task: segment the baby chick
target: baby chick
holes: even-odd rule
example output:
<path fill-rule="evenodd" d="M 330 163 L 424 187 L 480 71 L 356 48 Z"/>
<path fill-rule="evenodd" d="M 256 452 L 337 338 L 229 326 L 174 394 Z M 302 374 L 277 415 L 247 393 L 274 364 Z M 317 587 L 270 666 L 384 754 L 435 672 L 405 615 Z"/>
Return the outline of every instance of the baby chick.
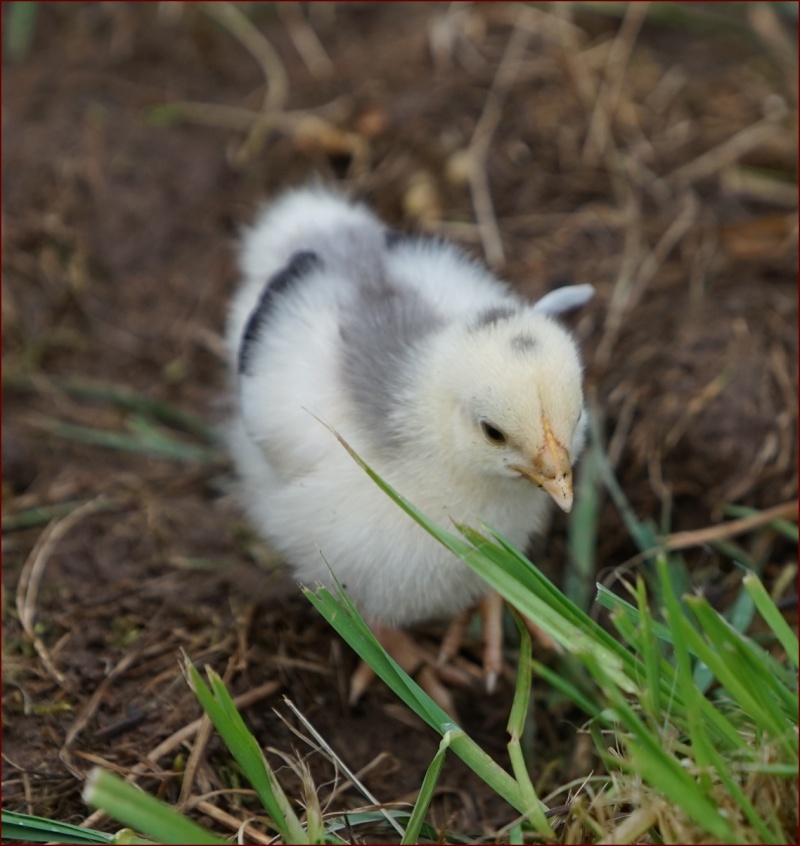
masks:
<path fill-rule="evenodd" d="M 240 259 L 243 281 L 232 303 L 226 331 L 236 411 L 228 426 L 228 443 L 241 479 L 241 499 L 253 523 L 291 565 L 299 582 L 331 584 L 329 566 L 385 645 L 394 646 L 399 662 L 409 667 L 408 642 L 396 630 L 424 620 L 454 617 L 489 592 L 486 584 L 382 493 L 351 458 L 323 422 L 340 434 L 380 476 L 442 526 L 454 521 L 492 526 L 521 548 L 542 525 L 551 501 L 569 512 L 573 497 L 572 466 L 584 444 L 584 421 L 581 363 L 574 339 L 548 315 L 585 303 L 593 294 L 588 284 L 559 289 L 532 306 L 453 246 L 440 240 L 391 232 L 364 206 L 319 186 L 290 191 L 264 210 L 243 237 Z"/>

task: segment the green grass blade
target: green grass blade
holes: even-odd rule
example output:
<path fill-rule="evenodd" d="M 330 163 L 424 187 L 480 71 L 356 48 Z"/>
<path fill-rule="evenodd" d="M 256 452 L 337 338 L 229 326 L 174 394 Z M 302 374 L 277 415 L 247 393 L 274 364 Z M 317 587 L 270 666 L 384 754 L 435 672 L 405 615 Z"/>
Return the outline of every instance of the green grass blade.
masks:
<path fill-rule="evenodd" d="M 402 844 L 413 844 L 418 842 L 421 828 L 430 805 L 446 754 L 454 735 L 452 729 L 445 733 L 441 741 L 437 752 L 427 770 L 404 835 L 401 841 Z"/>
<path fill-rule="evenodd" d="M 311 603 L 356 652 L 413 712 L 443 737 L 449 731 L 457 731 L 451 742 L 451 748 L 456 755 L 508 803 L 522 813 L 524 806 L 519 788 L 513 778 L 453 722 L 452 718 L 435 703 L 424 690 L 388 656 L 345 593 L 340 593 L 338 602 L 327 588 L 321 587 L 314 591 L 305 588 L 304 593 Z"/>
<path fill-rule="evenodd" d="M 640 674 L 643 668 L 640 660 L 627 649 L 615 638 L 553 585 L 535 565 L 498 532 L 491 531 L 492 538 L 501 545 L 510 558 L 503 557 L 496 551 L 496 547 L 483 536 L 468 527 L 461 527 L 465 535 L 495 563 L 517 580 L 517 593 L 528 592 L 540 597 L 545 604 L 558 612 L 574 629 L 568 629 L 566 642 L 561 644 L 569 652 L 574 642 L 570 639 L 577 629 L 592 641 L 614 653 L 626 669 L 627 673 L 633 678 Z M 517 607 L 515 600 L 509 599 L 509 603 Z"/>
<path fill-rule="evenodd" d="M 592 588 L 596 571 L 595 554 L 601 498 L 597 466 L 594 458 L 595 450 L 590 448 L 584 456 L 578 469 L 575 502 L 568 526 L 568 565 L 564 580 L 564 593 L 582 610 L 588 610 L 592 599 Z"/>
<path fill-rule="evenodd" d="M 107 844 L 113 841 L 114 835 L 36 816 L 3 810 L 2 815 L 2 841 L 15 840 L 31 843 L 49 843 L 54 842 L 68 844 Z"/>
<path fill-rule="evenodd" d="M 646 670 L 646 687 L 647 695 L 645 704 L 654 720 L 660 720 L 662 713 L 662 691 L 660 682 L 665 664 L 655 632 L 655 623 L 650 612 L 644 579 L 638 578 L 636 586 L 637 599 L 640 615 L 640 627 L 641 631 L 640 650 L 643 657 Z"/>
<path fill-rule="evenodd" d="M 532 660 L 532 669 L 550 685 L 576 704 L 590 717 L 599 718 L 601 714 L 601 709 L 578 689 L 559 674 L 540 662 Z"/>
<path fill-rule="evenodd" d="M 159 843 L 170 844 L 212 844 L 222 846 L 225 842 L 162 802 L 111 773 L 95 767 L 90 773 L 83 791 L 83 799 L 90 807 L 102 809 L 107 814 L 137 831 L 141 831 Z"/>
<path fill-rule="evenodd" d="M 184 666 L 190 686 L 228 748 L 259 797 L 276 828 L 285 842 L 298 843 L 308 843 L 308 837 L 275 775 L 266 760 L 259 745 L 244 723 L 220 677 L 208 667 L 207 671 L 211 688 L 207 687 L 199 673 L 187 657 Z"/>
<path fill-rule="evenodd" d="M 2 514 L 2 532 L 6 532 L 24 529 L 46 524 L 52 520 L 64 517 L 86 504 L 91 500 L 72 500 L 64 502 L 29 508 L 14 514 Z M 102 511 L 113 507 L 114 501 L 101 496 L 95 500 L 95 511 Z"/>
<path fill-rule="evenodd" d="M 520 650 L 515 691 L 507 726 L 510 737 L 507 747 L 513 770 L 523 800 L 528 810 L 524 813 L 536 832 L 545 838 L 556 839 L 555 833 L 545 814 L 546 808 L 539 799 L 529 774 L 527 764 L 524 758 L 521 742 L 530 700 L 532 661 L 531 636 L 519 614 L 513 613 L 519 631 L 520 641 Z"/>
<path fill-rule="evenodd" d="M 726 690 L 759 728 L 783 746 L 786 753 L 797 756 L 797 736 L 792 727 L 790 716 L 797 714 L 797 699 L 770 671 L 767 662 L 763 660 L 764 652 L 745 639 L 715 612 L 703 597 L 688 597 L 687 602 L 702 626 L 711 646 L 700 640 L 706 652 L 703 659 Z"/>
<path fill-rule="evenodd" d="M 56 382 L 57 387 L 71 395 L 89 399 L 104 401 L 123 409 L 132 411 L 141 415 L 148 415 L 154 419 L 194 435 L 212 445 L 216 445 L 218 441 L 212 428 L 200 417 L 183 411 L 165 402 L 147 397 L 130 390 L 115 385 L 89 380 L 76 380 Z"/>
<path fill-rule="evenodd" d="M 517 739 L 522 737 L 530 700 L 532 674 L 531 670 L 532 654 L 532 646 L 530 633 L 517 613 L 512 611 L 513 616 L 519 632 L 519 653 L 517 673 L 514 695 L 507 725 L 507 730 L 512 737 L 516 735 Z"/>
<path fill-rule="evenodd" d="M 220 454 L 212 450 L 178 441 L 165 435 L 156 435 L 151 428 L 146 434 L 141 424 L 139 434 L 132 435 L 117 431 L 97 429 L 90 427 L 53 420 L 41 421 L 41 427 L 57 437 L 95 447 L 101 447 L 126 452 L 149 454 L 177 461 L 204 463 L 212 463 L 220 459 Z"/>
<path fill-rule="evenodd" d="M 621 737 L 630 758 L 630 763 L 637 775 L 657 789 L 721 842 L 726 843 L 737 842 L 732 828 L 715 804 L 698 785 L 694 778 L 683 768 L 677 758 L 664 747 L 659 736 L 649 729 L 637 716 L 622 693 L 592 656 L 587 656 L 591 665 L 591 671 L 602 684 L 604 691 L 611 702 L 613 709 L 611 716 L 604 713 L 604 719 L 611 728 L 615 728 L 614 716 L 630 732 Z"/>
<path fill-rule="evenodd" d="M 638 659 L 556 588 L 527 558 L 499 533 L 491 533 L 502 549 L 474 529 L 466 525 L 458 527 L 480 555 L 473 554 L 464 559 L 490 586 L 503 595 L 510 605 L 532 620 L 569 652 L 584 645 L 602 652 L 613 666 L 620 665 L 631 679 L 642 668 Z"/>
<path fill-rule="evenodd" d="M 792 630 L 767 592 L 762 583 L 755 574 L 747 574 L 743 580 L 744 586 L 752 598 L 759 613 L 779 641 L 792 665 L 797 669 L 799 665 L 800 653 L 798 637 Z"/>
<path fill-rule="evenodd" d="M 683 619 L 683 613 L 672 587 L 666 556 L 661 556 L 657 562 L 657 572 L 662 588 L 662 597 L 666 604 L 666 620 L 673 634 L 673 642 L 677 671 L 676 681 L 683 698 L 687 705 L 687 722 L 693 750 L 699 771 L 698 776 L 701 788 L 705 791 L 711 790 L 712 782 L 709 770 L 711 764 L 710 739 L 706 732 L 700 709 L 699 699 L 703 696 L 695 684 L 691 659 L 687 643 L 680 635 L 682 629 L 678 622 L 678 618 Z"/>
<path fill-rule="evenodd" d="M 603 442 L 598 415 L 593 412 L 589 415 L 589 434 L 598 476 L 602 480 L 628 531 L 642 553 L 659 546 L 659 542 L 656 534 L 652 527 L 638 519 L 634 511 L 615 476 L 603 446 Z"/>
<path fill-rule="evenodd" d="M 38 11 L 38 3 L 25 0 L 17 0 L 17 2 L 10 3 L 4 26 L 5 46 L 10 58 L 15 61 L 19 61 L 28 55 L 34 36 Z"/>

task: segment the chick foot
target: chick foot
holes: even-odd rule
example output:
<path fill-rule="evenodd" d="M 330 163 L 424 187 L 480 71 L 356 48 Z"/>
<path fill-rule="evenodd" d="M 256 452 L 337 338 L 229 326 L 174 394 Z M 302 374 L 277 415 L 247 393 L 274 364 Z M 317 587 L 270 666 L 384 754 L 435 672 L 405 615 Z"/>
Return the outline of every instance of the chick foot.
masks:
<path fill-rule="evenodd" d="M 498 593 L 493 592 L 484 596 L 477 605 L 464 610 L 454 617 L 447 629 L 442 640 L 437 666 L 444 666 L 456 655 L 460 648 L 466 631 L 474 615 L 478 613 L 481 617 L 483 637 L 483 674 L 487 692 L 491 694 L 496 688 L 498 678 L 503 667 L 502 653 L 503 641 L 503 620 L 504 600 Z M 530 618 L 523 616 L 523 622 L 534 640 L 545 650 L 563 651 L 559 645 Z"/>
<path fill-rule="evenodd" d="M 471 674 L 451 663 L 461 648 L 467 628 L 476 613 L 481 616 L 483 639 L 482 673 L 487 693 L 494 693 L 503 667 L 503 620 L 504 600 L 497 592 L 491 592 L 483 597 L 478 604 L 458 613 L 447 626 L 436 659 L 404 630 L 372 626 L 372 631 L 385 650 L 408 675 L 414 676 L 425 692 L 441 707 L 457 720 L 458 716 L 452 695 L 447 685 L 463 688 L 471 686 L 475 675 L 482 674 L 477 666 Z M 363 660 L 351 678 L 349 701 L 351 705 L 355 704 L 371 684 L 376 674 Z M 523 615 L 523 621 L 534 640 L 544 650 L 562 651 L 557 643 L 531 620 Z"/>
<path fill-rule="evenodd" d="M 445 666 L 413 639 L 413 637 L 404 630 L 372 626 L 373 633 L 380 644 L 405 672 L 415 677 L 419 685 L 440 707 L 458 721 L 458 716 L 456 706 L 447 684 L 459 687 L 469 687 L 473 679 L 469 674 L 453 666 Z M 352 706 L 358 701 L 374 679 L 376 673 L 362 660 L 350 681 L 349 701 Z"/>
<path fill-rule="evenodd" d="M 502 666 L 503 626 L 503 600 L 500 594 L 493 592 L 483 597 L 477 605 L 464 610 L 453 618 L 443 637 L 436 666 L 443 667 L 456 655 L 460 648 L 469 624 L 476 612 L 481 616 L 483 635 L 483 672 L 486 689 L 489 694 L 494 692 Z"/>

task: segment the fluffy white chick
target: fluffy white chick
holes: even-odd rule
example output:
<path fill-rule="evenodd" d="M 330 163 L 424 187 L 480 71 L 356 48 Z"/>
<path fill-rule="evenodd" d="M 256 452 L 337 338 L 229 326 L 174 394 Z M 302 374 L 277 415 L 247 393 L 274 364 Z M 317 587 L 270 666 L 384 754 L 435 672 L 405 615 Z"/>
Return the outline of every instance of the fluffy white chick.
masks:
<path fill-rule="evenodd" d="M 290 191 L 264 210 L 243 237 L 240 260 L 244 280 L 231 305 L 227 329 L 235 409 L 228 431 L 229 446 L 241 479 L 241 499 L 252 521 L 290 565 L 300 583 L 331 583 L 329 566 L 370 624 L 380 632 L 434 618 L 451 618 L 487 593 L 487 585 L 414 522 L 374 485 L 320 420 L 340 434 L 371 467 L 427 515 L 445 526 L 452 520 L 493 526 L 520 547 L 541 527 L 552 499 L 567 512 L 572 505 L 572 466 L 584 444 L 584 423 L 581 364 L 574 339 L 546 313 L 569 309 L 591 298 L 591 285 L 558 290 L 532 307 L 448 242 L 390 232 L 367 208 L 319 186 Z"/>

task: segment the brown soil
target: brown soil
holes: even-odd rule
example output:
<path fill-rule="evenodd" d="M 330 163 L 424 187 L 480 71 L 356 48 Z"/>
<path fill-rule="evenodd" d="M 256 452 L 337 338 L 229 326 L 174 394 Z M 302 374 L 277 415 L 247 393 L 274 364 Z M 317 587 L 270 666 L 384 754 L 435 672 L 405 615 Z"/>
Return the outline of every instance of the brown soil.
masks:
<path fill-rule="evenodd" d="M 32 46 L 23 59 L 3 61 L 3 807 L 78 823 L 89 815 L 80 798 L 81 780 L 95 763 L 124 774 L 140 766 L 139 785 L 175 803 L 181 795 L 181 770 L 194 738 L 149 763 L 146 755 L 201 712 L 179 669 L 181 651 L 225 675 L 237 696 L 275 679 L 275 687 L 243 712 L 263 746 L 306 759 L 323 799 L 333 790 L 334 767 L 291 733 L 298 724 L 281 697 L 292 700 L 381 801 L 411 801 L 439 741 L 377 684 L 353 710 L 344 696 L 355 659 L 272 560 L 229 498 L 230 469 L 224 458 L 176 460 L 71 441 L 64 423 L 131 434 L 138 412 L 69 389 L 74 380 L 95 380 L 157 400 L 214 425 L 221 419 L 225 377 L 220 330 L 235 281 L 234 236 L 265 196 L 315 174 L 347 186 L 400 228 L 440 231 L 483 259 L 499 232 L 504 255 L 496 270 L 533 298 L 566 281 L 595 283 L 597 299 L 571 322 L 586 354 L 588 392 L 600 415 L 621 484 L 638 515 L 686 531 L 720 520 L 725 502 L 764 508 L 794 499 L 797 492 L 797 367 L 796 61 L 781 46 L 791 29 L 742 5 L 710 30 L 649 19 L 637 34 L 636 12 L 621 20 L 586 13 L 570 23 L 566 7 L 421 4 L 313 4 L 303 9 L 252 4 L 253 21 L 274 47 L 289 80 L 283 120 L 269 132 L 249 133 L 267 91 L 261 66 L 203 4 L 40 4 Z M 545 792 L 591 769 L 573 729 L 583 718 L 537 687 L 533 772 Z M 432 816 L 435 825 L 485 838 L 514 817 L 456 758 L 446 763 Z M 494 696 L 459 690 L 457 700 L 467 730 L 504 765 L 510 682 Z M 500 103 L 484 167 L 498 225 L 480 215 L 457 156 Z M 597 569 L 618 566 L 637 552 L 607 497 L 600 513 Z M 194 797 L 237 782 L 222 742 L 212 736 L 194 780 Z M 557 520 L 539 559 L 558 582 L 565 566 L 565 521 Z M 24 529 L 13 518 L 35 508 L 88 501 L 88 511 L 54 512 Z M 790 552 L 761 534 L 766 578 L 780 570 Z M 497 74 L 516 20 L 531 31 L 513 63 Z M 710 546 L 692 554 L 702 579 L 711 579 L 721 560 Z M 209 441 L 174 422 L 160 429 L 182 443 L 209 449 Z M 258 804 L 219 797 L 208 800 L 244 819 Z M 333 799 L 332 809 L 356 807 L 365 801 L 351 787 Z M 204 807 L 190 813 L 227 836 L 232 831 Z M 312 32 L 321 46 L 309 57 L 297 51 Z M 296 778 L 284 765 L 280 776 L 296 796 Z M 95 817 L 96 826 L 115 831 L 115 822 Z"/>

